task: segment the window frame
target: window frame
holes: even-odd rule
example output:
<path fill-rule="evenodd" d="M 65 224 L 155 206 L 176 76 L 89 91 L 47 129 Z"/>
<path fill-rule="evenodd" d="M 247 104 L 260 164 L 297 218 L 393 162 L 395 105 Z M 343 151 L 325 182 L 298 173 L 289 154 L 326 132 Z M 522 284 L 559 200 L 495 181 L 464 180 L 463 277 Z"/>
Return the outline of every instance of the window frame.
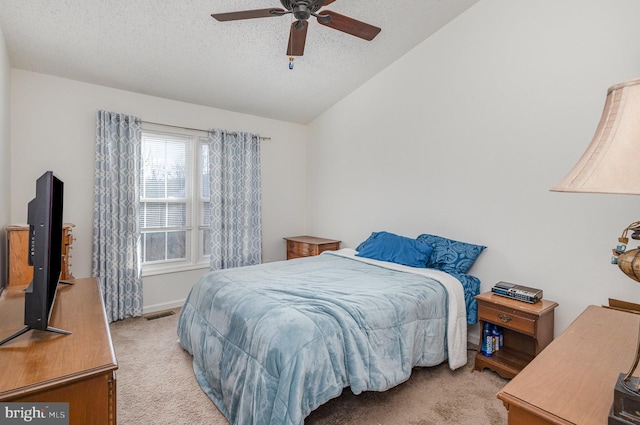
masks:
<path fill-rule="evenodd" d="M 204 250 L 202 232 L 208 227 L 201 224 L 202 198 L 201 178 L 203 170 L 202 157 L 202 145 L 207 142 L 207 133 L 203 131 L 165 126 L 158 124 L 144 123 L 142 127 L 142 138 L 144 143 L 145 135 L 151 135 L 155 137 L 179 140 L 184 140 L 188 145 L 187 154 L 192 161 L 187 167 L 190 171 L 191 184 L 186 188 L 185 197 L 187 201 L 187 225 L 183 227 L 150 227 L 149 230 L 158 229 L 167 232 L 183 229 L 187 229 L 185 248 L 186 259 L 168 260 L 162 260 L 141 264 L 142 276 L 148 276 L 208 268 L 210 264 L 210 256 L 203 254 Z M 142 187 L 139 202 L 154 202 L 154 198 L 143 198 Z M 144 232 L 141 226 L 141 238 L 140 242 L 141 262 L 143 254 L 143 245 L 142 236 Z M 174 200 L 170 198 L 156 199 L 161 202 L 170 202 Z M 144 167 L 144 158 L 141 158 L 141 175 Z"/>

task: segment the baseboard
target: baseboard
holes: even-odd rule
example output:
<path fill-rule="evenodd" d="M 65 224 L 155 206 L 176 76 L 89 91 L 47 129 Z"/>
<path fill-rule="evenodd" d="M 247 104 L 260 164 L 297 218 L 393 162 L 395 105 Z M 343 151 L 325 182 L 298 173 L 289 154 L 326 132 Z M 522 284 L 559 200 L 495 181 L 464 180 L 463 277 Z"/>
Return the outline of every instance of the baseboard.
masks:
<path fill-rule="evenodd" d="M 152 305 L 146 306 L 143 307 L 143 315 L 160 311 L 167 310 L 183 306 L 185 299 L 181 300 L 177 300 L 169 302 Z"/>
<path fill-rule="evenodd" d="M 470 345 L 477 348 L 477 345 L 480 340 L 480 335 L 479 326 L 476 324 L 472 325 L 468 325 L 467 332 L 467 342 L 468 348 Z"/>

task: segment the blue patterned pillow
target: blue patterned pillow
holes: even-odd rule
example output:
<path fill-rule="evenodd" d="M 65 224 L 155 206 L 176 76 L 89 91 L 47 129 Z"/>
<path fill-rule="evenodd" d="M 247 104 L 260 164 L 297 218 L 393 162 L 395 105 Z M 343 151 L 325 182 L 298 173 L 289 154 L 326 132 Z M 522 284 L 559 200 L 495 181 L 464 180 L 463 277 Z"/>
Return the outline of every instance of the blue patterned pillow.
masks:
<path fill-rule="evenodd" d="M 427 268 L 433 268 L 448 272 L 453 272 L 466 273 L 471 267 L 478 257 L 486 247 L 479 245 L 471 244 L 428 234 L 421 234 L 416 240 L 428 243 L 433 247 L 433 251 L 427 263 Z"/>
<path fill-rule="evenodd" d="M 358 246 L 358 251 L 357 256 L 396 263 L 416 267 L 426 268 L 432 249 L 430 244 L 410 238 L 397 235 L 387 232 L 378 232 L 372 234 L 369 238 Z"/>
<path fill-rule="evenodd" d="M 462 273 L 452 272 L 448 272 L 458 279 L 462 284 L 464 291 L 465 302 L 467 315 L 467 324 L 475 324 L 478 320 L 478 311 L 477 301 L 474 297 L 480 293 L 480 279 L 474 276 Z"/>

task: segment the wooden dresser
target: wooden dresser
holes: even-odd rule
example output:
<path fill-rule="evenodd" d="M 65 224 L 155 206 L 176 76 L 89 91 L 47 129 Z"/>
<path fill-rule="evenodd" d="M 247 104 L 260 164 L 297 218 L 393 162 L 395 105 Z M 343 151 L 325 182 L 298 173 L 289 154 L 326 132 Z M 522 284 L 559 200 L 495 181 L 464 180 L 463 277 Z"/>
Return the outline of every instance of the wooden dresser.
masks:
<path fill-rule="evenodd" d="M 7 286 L 24 286 L 29 284 L 33 276 L 33 267 L 28 264 L 28 250 L 29 230 L 29 226 L 8 226 L 6 229 L 8 244 L 8 271 Z M 61 280 L 73 279 L 70 269 L 70 252 L 73 241 L 72 230 L 75 224 L 65 223 L 63 229 Z"/>
<path fill-rule="evenodd" d="M 70 425 L 114 425 L 116 421 L 116 385 L 115 372 L 118 367 L 97 279 L 93 278 L 73 279 L 74 285 L 59 285 L 50 321 L 51 326 L 72 332 L 69 336 L 33 329 L 0 347 L 0 402 L 68 402 Z M 0 295 L 0 340 L 23 328 L 24 297 L 23 288 L 10 286 Z"/>
<path fill-rule="evenodd" d="M 287 244 L 287 260 L 297 258 L 319 255 L 321 252 L 329 250 L 339 250 L 341 241 L 310 236 L 297 236 L 295 237 L 288 237 L 284 238 Z"/>
<path fill-rule="evenodd" d="M 634 359 L 640 321 L 640 315 L 590 305 L 563 333 L 546 347 L 539 355 L 499 392 L 497 396 L 508 410 L 508 425 L 576 424 L 585 425 L 607 424 L 613 400 L 614 388 L 620 373 L 628 371 Z"/>

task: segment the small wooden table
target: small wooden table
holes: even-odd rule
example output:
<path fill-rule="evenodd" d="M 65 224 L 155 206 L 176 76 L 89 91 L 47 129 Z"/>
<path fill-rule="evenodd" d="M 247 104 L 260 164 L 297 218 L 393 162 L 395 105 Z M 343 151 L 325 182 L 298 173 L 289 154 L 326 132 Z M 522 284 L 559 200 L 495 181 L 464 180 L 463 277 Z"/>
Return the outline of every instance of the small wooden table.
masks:
<path fill-rule="evenodd" d="M 513 378 L 525 367 L 554 339 L 554 310 L 558 306 L 556 302 L 544 299 L 532 304 L 494 294 L 490 292 L 485 292 L 475 297 L 478 303 L 478 318 L 481 330 L 485 321 L 502 327 L 504 331 L 504 346 L 490 357 L 484 356 L 479 350 L 475 357 L 474 369 L 481 371 L 485 368 L 489 368 L 505 378 Z M 482 347 L 482 331 L 481 333 L 479 347 Z"/>
<path fill-rule="evenodd" d="M 305 257 L 319 255 L 321 252 L 329 250 L 339 250 L 341 241 L 337 240 L 321 238 L 312 236 L 296 236 L 294 237 L 285 237 L 287 245 L 287 260 L 295 258 Z"/>
<path fill-rule="evenodd" d="M 629 370 L 635 354 L 640 315 L 590 305 L 572 324 L 496 395 L 508 409 L 508 425 L 576 424 L 585 425 L 607 424 L 613 400 L 614 388 L 620 373 Z"/>

